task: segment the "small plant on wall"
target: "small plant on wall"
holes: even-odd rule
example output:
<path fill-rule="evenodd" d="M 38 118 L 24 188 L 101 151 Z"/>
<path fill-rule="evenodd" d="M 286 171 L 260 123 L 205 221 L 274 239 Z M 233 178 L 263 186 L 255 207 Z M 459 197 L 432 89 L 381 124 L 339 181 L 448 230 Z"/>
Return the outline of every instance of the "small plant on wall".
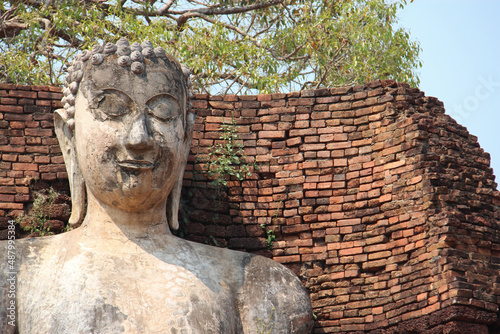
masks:
<path fill-rule="evenodd" d="M 266 224 L 260 224 L 260 226 L 264 231 L 266 236 L 266 240 L 267 246 L 269 250 L 272 250 L 274 241 L 277 241 L 277 237 L 276 237 L 274 229 L 270 228 L 267 227 Z"/>
<path fill-rule="evenodd" d="M 239 180 L 242 180 L 251 175 L 251 167 L 254 165 L 246 163 L 246 156 L 244 152 L 244 147 L 238 135 L 238 127 L 234 118 L 231 123 L 221 125 L 221 133 L 219 139 L 220 141 L 210 148 L 208 152 L 208 160 L 205 168 L 208 176 L 218 188 L 223 188 L 227 187 L 228 181 L 232 176 Z"/>
<path fill-rule="evenodd" d="M 32 207 L 26 215 L 21 217 L 17 218 L 17 222 L 24 232 L 28 232 L 30 236 L 36 237 L 43 236 L 52 235 L 55 233 L 51 229 L 51 222 L 59 222 L 57 221 L 51 221 L 51 212 L 55 200 L 60 194 L 52 188 L 47 189 L 49 190 L 41 190 L 34 193 L 34 199 Z"/>

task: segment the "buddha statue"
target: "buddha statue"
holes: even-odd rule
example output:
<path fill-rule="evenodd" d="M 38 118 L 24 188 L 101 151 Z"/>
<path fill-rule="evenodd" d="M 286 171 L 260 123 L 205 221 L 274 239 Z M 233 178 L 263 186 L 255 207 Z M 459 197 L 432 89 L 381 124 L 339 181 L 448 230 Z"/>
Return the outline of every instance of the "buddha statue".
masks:
<path fill-rule="evenodd" d="M 289 269 L 264 257 L 192 242 L 173 236 L 171 230 L 176 229 L 183 174 L 189 151 L 195 116 L 189 112 L 188 71 L 164 51 L 148 42 L 130 44 L 123 38 L 116 43 L 98 46 L 77 56 L 68 70 L 63 100 L 64 108 L 55 112 L 55 129 L 65 161 L 72 197 L 71 232 L 47 237 L 16 240 L 15 268 L 9 267 L 6 250 L 1 254 L 0 290 L 0 333 L 159 333 L 171 334 L 192 333 L 310 333 L 313 325 L 311 304 L 307 293 L 300 281 Z M 7 296 L 15 285 L 14 298 Z M 13 276 L 17 279 L 14 283 L 7 280 Z M 8 249 L 4 240 L 2 249 Z"/>

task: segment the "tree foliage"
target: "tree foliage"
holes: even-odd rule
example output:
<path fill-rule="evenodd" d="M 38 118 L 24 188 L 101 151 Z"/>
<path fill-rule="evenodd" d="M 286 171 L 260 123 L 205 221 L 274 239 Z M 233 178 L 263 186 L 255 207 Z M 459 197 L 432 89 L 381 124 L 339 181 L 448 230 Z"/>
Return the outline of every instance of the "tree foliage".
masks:
<path fill-rule="evenodd" d="M 420 65 L 418 57 L 420 49 L 418 43 L 412 41 L 405 30 L 397 27 L 396 11 L 406 5 L 406 0 L 395 0 L 389 3 L 378 0 L 164 0 L 19 0 L 0 4 L 0 79 L 29 84 L 56 84 L 62 81 L 62 72 L 79 48 L 89 48 L 98 43 L 115 42 L 122 36 L 132 41 L 149 40 L 161 47 L 192 69 L 194 88 L 200 92 L 221 93 L 268 93 L 362 83 L 376 79 L 394 79 L 418 85 L 419 81 L 415 71 Z"/>

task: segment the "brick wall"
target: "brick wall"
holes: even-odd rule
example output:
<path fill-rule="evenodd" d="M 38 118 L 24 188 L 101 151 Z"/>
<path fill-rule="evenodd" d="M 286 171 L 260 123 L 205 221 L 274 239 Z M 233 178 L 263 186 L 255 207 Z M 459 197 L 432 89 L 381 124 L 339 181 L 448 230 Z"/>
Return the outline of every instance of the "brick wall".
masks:
<path fill-rule="evenodd" d="M 197 95 L 193 102 L 197 116 L 192 151 L 186 171 L 181 219 L 189 224 L 182 224 L 180 234 L 189 239 L 252 252 L 268 256 L 288 266 L 298 274 L 309 291 L 317 319 L 315 333 L 498 333 L 497 318 L 500 293 L 500 197 L 489 162 L 489 155 L 480 148 L 475 137 L 445 114 L 441 102 L 405 85 L 389 81 L 376 81 L 366 85 L 283 94 L 220 97 Z M 7 136 L 0 140 L 0 207 L 0 216 L 6 217 L 26 208 L 29 201 L 28 178 L 34 177 L 53 183 L 65 178 L 62 161 L 53 137 L 50 108 L 58 105 L 58 88 L 0 85 L 0 131 Z M 234 117 L 239 125 L 239 133 L 248 161 L 259 167 L 245 181 L 231 180 L 226 192 L 219 192 L 204 178 L 200 162 L 220 137 L 220 124 L 230 123 Z M 265 229 L 273 231 L 277 238 L 268 249 Z"/>
<path fill-rule="evenodd" d="M 34 86 L 26 86 L 0 83 L 0 229 L 6 228 L 8 219 L 25 212 L 32 200 L 30 194 L 35 190 L 50 186 L 68 194 L 67 175 L 59 146 L 53 130 L 53 109 L 61 107 L 60 100 L 62 96 L 60 87 Z M 5 236 L 0 231 L 0 237 Z"/>

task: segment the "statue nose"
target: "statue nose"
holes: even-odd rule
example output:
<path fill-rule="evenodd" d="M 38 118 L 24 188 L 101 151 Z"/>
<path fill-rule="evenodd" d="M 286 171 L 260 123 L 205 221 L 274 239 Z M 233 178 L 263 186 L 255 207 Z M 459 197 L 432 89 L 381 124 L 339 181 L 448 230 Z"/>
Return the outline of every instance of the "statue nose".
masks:
<path fill-rule="evenodd" d="M 127 136 L 125 144 L 127 148 L 134 150 L 145 150 L 151 148 L 153 145 L 153 141 L 152 137 L 149 133 L 148 128 L 146 124 L 145 116 L 141 113 L 133 122 L 130 131 Z"/>

